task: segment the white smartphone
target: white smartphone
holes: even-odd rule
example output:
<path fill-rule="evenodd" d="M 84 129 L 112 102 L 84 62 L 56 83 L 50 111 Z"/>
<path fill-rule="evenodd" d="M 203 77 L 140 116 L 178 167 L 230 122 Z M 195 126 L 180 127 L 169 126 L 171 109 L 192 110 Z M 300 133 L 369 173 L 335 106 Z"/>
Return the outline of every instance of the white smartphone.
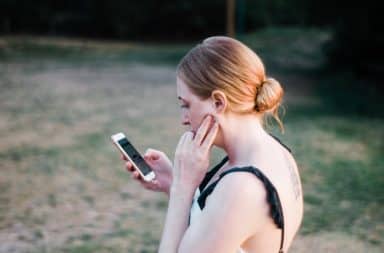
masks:
<path fill-rule="evenodd" d="M 155 178 L 155 174 L 140 154 L 128 140 L 124 134 L 122 133 L 117 133 L 113 135 L 112 134 L 111 138 L 113 142 L 117 147 L 123 154 L 132 164 L 135 169 L 139 172 L 142 178 L 146 181 L 150 181 L 154 179 Z"/>

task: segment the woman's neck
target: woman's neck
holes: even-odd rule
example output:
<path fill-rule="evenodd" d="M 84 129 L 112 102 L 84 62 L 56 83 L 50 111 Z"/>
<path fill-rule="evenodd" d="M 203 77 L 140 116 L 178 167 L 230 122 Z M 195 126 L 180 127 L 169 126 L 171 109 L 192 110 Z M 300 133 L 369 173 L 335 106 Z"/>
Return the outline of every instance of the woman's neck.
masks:
<path fill-rule="evenodd" d="M 259 153 L 269 136 L 263 128 L 260 119 L 254 115 L 236 115 L 233 114 L 226 116 L 221 125 L 222 135 L 222 142 L 220 146 L 224 149 L 228 156 L 230 166 L 237 165 L 248 165 L 251 161 L 253 157 Z"/>

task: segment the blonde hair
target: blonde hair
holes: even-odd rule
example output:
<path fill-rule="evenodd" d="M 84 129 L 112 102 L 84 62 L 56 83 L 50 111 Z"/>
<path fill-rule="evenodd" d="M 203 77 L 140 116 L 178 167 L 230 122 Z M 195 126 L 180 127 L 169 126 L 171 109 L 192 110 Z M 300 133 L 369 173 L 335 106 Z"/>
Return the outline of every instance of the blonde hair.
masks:
<path fill-rule="evenodd" d="M 234 112 L 241 113 L 248 113 L 255 112 L 263 114 L 263 116 L 272 115 L 279 125 L 281 130 L 285 131 L 278 114 L 278 110 L 281 103 L 284 92 L 279 82 L 272 78 L 267 78 L 265 72 L 264 65 L 256 53 L 239 41 L 228 37 L 218 36 L 208 38 L 193 48 L 186 54 L 177 67 L 177 76 L 186 83 L 193 93 L 203 99 L 209 98 L 214 90 L 218 90 L 222 91 L 226 94 L 229 104 L 228 108 Z"/>

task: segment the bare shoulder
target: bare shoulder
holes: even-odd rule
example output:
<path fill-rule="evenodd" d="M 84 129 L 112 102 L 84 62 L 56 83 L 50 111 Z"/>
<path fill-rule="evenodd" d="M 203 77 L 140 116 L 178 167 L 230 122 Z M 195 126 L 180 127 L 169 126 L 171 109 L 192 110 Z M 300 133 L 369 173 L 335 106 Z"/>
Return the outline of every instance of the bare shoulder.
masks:
<path fill-rule="evenodd" d="M 233 197 L 239 200 L 243 198 L 245 200 L 249 198 L 255 201 L 260 200 L 264 200 L 266 195 L 266 191 L 263 184 L 256 176 L 251 173 L 247 172 L 240 171 L 238 172 L 230 173 L 224 176 L 217 185 L 215 191 L 218 196 L 223 195 L 227 199 Z"/>
<path fill-rule="evenodd" d="M 193 248 L 195 252 L 235 252 L 241 244 L 256 234 L 264 232 L 266 224 L 270 223 L 269 214 L 269 207 L 266 201 L 266 191 L 262 182 L 257 179 L 254 175 L 248 172 L 238 172 L 227 174 L 221 179 L 207 199 L 206 204 L 200 215 L 199 222 L 193 223 L 187 230 L 183 240 L 183 249 Z"/>
<path fill-rule="evenodd" d="M 213 207 L 221 210 L 218 212 L 224 212 L 233 214 L 241 220 L 242 225 L 248 224 L 253 233 L 255 233 L 257 229 L 261 228 L 263 224 L 263 220 L 267 223 L 269 215 L 269 206 L 267 202 L 267 192 L 262 182 L 254 175 L 248 172 L 236 172 L 234 173 L 230 173 L 226 175 L 220 180 L 212 194 L 209 201 L 207 201 L 207 209 L 210 205 Z M 258 220 L 253 218 L 258 217 Z"/>

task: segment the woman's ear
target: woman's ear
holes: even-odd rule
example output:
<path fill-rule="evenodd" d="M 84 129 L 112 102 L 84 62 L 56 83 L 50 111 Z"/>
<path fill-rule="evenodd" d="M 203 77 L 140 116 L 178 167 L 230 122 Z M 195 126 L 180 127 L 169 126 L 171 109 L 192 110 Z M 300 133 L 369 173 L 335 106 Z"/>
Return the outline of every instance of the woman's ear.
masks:
<path fill-rule="evenodd" d="M 226 96 L 225 93 L 219 90 L 214 90 L 211 95 L 211 97 L 213 104 L 214 108 L 218 114 L 226 111 L 228 105 L 228 101 Z"/>

